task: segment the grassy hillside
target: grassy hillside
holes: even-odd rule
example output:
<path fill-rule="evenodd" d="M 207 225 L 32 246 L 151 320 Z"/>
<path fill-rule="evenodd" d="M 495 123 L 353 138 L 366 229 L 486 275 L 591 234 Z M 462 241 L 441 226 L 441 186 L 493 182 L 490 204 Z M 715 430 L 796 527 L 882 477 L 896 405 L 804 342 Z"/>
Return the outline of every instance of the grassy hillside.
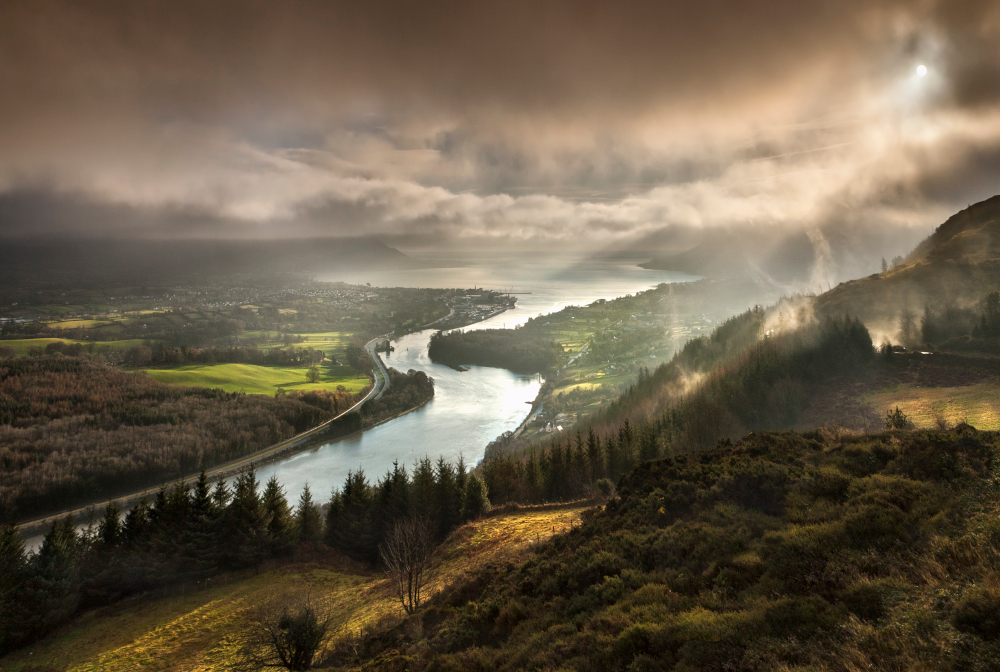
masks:
<path fill-rule="evenodd" d="M 518 564 L 494 564 L 438 596 L 427 609 L 367 638 L 361 648 L 341 648 L 333 669 L 433 670 L 798 670 L 993 670 L 1000 652 L 1000 530 L 996 492 L 998 435 L 964 426 L 947 433 L 889 433 L 871 436 L 842 436 L 820 433 L 751 434 L 736 444 L 697 454 L 644 463 L 620 481 L 619 497 L 568 534 L 552 538 L 534 556 Z"/>
<path fill-rule="evenodd" d="M 898 319 L 905 308 L 918 313 L 927 305 L 939 312 L 957 308 L 964 309 L 974 307 L 987 293 L 1000 289 L 1000 195 L 969 207 L 953 216 L 923 242 L 898 266 L 882 273 L 844 283 L 817 298 L 816 309 L 823 315 L 838 315 L 849 314 L 861 319 L 870 327 L 893 340 L 899 328 Z"/>
<path fill-rule="evenodd" d="M 143 598 L 88 614 L 49 638 L 0 661 L 2 672 L 82 671 L 155 670 L 223 670 L 228 657 L 238 647 L 248 608 L 277 595 L 309 594 L 336 613 L 332 644 L 372 628 L 384 619 L 395 619 L 403 612 L 382 575 L 332 554 L 307 558 L 245 578 L 235 575 L 213 579 L 208 586 L 187 586 L 185 593 L 163 598 Z M 530 555 L 536 544 L 579 523 L 580 514 L 586 507 L 579 503 L 555 507 L 528 508 L 502 513 L 458 528 L 435 554 L 432 589 L 433 593 L 491 562 L 522 560 Z"/>

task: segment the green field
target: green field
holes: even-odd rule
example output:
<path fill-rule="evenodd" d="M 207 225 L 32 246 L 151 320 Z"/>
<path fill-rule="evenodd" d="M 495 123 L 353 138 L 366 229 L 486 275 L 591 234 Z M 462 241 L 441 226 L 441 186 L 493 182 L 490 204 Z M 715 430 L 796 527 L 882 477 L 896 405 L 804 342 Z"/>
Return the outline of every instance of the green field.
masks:
<path fill-rule="evenodd" d="M 24 339 L 0 340 L 0 346 L 12 347 L 18 356 L 26 356 L 30 348 L 35 347 L 43 348 L 50 343 L 61 342 L 69 344 L 80 343 L 86 346 L 91 342 L 71 339 L 49 338 L 39 338 L 35 339 Z M 143 339 L 127 339 L 127 340 L 105 341 L 93 342 L 95 352 L 99 352 L 103 349 L 119 350 L 143 345 Z"/>
<path fill-rule="evenodd" d="M 334 613 L 332 637 L 327 645 L 385 617 L 399 617 L 403 612 L 382 573 L 359 571 L 359 565 L 332 558 L 319 562 L 290 564 L 247 578 L 216 577 L 208 583 L 213 587 L 162 599 L 139 598 L 91 612 L 46 639 L 0 660 L 2 672 L 65 670 L 73 672 L 111 672 L 141 669 L 189 672 L 227 669 L 250 609 L 277 596 L 305 594 Z M 461 526 L 435 553 L 428 595 L 490 562 L 524 559 L 535 543 L 577 525 L 585 506 L 577 503 L 553 507 L 528 508 Z"/>
<path fill-rule="evenodd" d="M 218 364 L 213 365 L 191 365 L 168 369 L 150 369 L 146 372 L 157 380 L 170 384 L 196 387 L 221 388 L 229 392 L 245 392 L 249 394 L 275 394 L 280 388 L 289 392 L 322 389 L 333 390 L 340 384 L 353 393 L 359 392 L 370 384 L 367 376 L 359 378 L 348 366 L 320 366 L 321 377 L 318 383 L 307 382 L 307 367 L 283 367 L 242 364 Z"/>
<path fill-rule="evenodd" d="M 48 323 L 49 328 L 58 329 L 93 328 L 95 327 L 112 323 L 108 320 L 92 319 L 75 319 L 73 320 L 68 320 Z"/>

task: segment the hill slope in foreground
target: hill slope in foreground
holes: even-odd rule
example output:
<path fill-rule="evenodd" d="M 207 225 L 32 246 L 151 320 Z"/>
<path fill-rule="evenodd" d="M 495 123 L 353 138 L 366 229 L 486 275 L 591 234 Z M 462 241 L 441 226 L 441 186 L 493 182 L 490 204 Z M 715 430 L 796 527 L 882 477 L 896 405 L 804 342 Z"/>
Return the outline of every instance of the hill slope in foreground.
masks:
<path fill-rule="evenodd" d="M 292 598 L 304 595 L 335 613 L 332 642 L 342 642 L 403 613 L 386 577 L 331 552 L 317 553 L 254 575 L 217 576 L 205 584 L 175 587 L 171 596 L 148 595 L 89 613 L 44 640 L 0 660 L 2 672 L 43 672 L 64 671 L 123 672 L 137 669 L 186 671 L 228 670 L 252 608 L 275 597 Z M 585 505 L 571 503 L 558 506 L 524 508 L 495 515 L 458 528 L 435 553 L 430 590 L 434 592 L 490 562 L 523 560 L 536 543 L 577 524 Z"/>
<path fill-rule="evenodd" d="M 496 564 L 440 594 L 429 607 L 390 629 L 370 636 L 358 650 L 344 649 L 332 669 L 449 670 L 846 670 L 993 670 L 1000 653 L 1000 528 L 995 457 L 1000 435 L 961 426 L 950 432 L 840 436 L 818 433 L 751 434 L 733 446 L 644 463 L 620 481 L 619 496 L 601 511 L 585 514 L 583 525 L 553 538 L 522 564 Z"/>
<path fill-rule="evenodd" d="M 438 552 L 435 594 L 427 606 L 404 619 L 382 577 L 333 561 L 293 564 L 225 585 L 156 601 L 134 602 L 88 615 L 73 626 L 1 662 L 0 669 L 12 672 L 63 670 L 225 670 L 242 636 L 244 615 L 251 605 L 273 595 L 307 592 L 337 610 L 336 630 L 315 670 L 752 670 L 845 671 L 877 669 L 936 670 L 992 670 L 1000 653 L 1000 528 L 997 461 L 1000 434 L 961 426 L 949 432 L 840 435 L 819 432 L 751 434 L 734 445 L 643 463 L 619 482 L 619 496 L 602 508 L 556 507 L 503 514 L 460 528 Z"/>

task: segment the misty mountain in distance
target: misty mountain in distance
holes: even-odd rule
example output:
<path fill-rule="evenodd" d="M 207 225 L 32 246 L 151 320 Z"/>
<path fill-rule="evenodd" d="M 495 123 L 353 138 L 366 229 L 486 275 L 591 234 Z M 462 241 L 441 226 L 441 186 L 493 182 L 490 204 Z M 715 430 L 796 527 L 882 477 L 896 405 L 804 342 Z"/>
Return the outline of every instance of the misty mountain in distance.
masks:
<path fill-rule="evenodd" d="M 705 240 L 687 251 L 656 259 L 639 265 L 646 269 L 668 270 L 721 278 L 767 276 L 777 281 L 783 282 L 807 280 L 811 276 L 816 260 L 813 244 L 805 232 L 797 232 L 777 240 L 758 231 L 751 230 L 735 233 L 727 231 L 708 234 Z"/>
<path fill-rule="evenodd" d="M 891 331 L 901 312 L 907 310 L 919 312 L 926 306 L 938 311 L 951 307 L 970 308 L 982 301 L 987 293 L 1000 289 L 1000 195 L 965 208 L 951 217 L 913 250 L 900 265 L 887 271 L 843 283 L 817 298 L 816 311 L 828 315 L 850 314 L 858 317 L 871 326 L 882 322 Z"/>
<path fill-rule="evenodd" d="M 890 258 L 907 253 L 925 236 L 928 229 L 902 226 L 873 226 L 863 220 L 850 220 L 833 225 L 795 228 L 758 226 L 734 226 L 706 230 L 692 237 L 689 232 L 675 231 L 676 240 L 688 242 L 685 249 L 656 254 L 652 260 L 640 265 L 644 268 L 675 271 L 716 278 L 749 278 L 788 293 L 821 293 L 843 281 L 867 275 L 879 268 L 882 257 Z M 649 239 L 647 249 L 658 250 L 671 249 L 666 239 Z"/>
<path fill-rule="evenodd" d="M 405 269 L 421 267 L 421 263 L 397 250 L 371 238 L 338 238 L 259 240 L 103 240 L 97 239 L 57 240 L 49 238 L 6 240 L 0 247 L 0 283 L 14 285 L 28 277 L 36 281 L 81 283 L 119 281 L 130 284 L 188 277 L 206 278 L 237 275 L 262 275 L 280 273 L 308 273 L 335 268 L 347 270 L 366 269 Z"/>

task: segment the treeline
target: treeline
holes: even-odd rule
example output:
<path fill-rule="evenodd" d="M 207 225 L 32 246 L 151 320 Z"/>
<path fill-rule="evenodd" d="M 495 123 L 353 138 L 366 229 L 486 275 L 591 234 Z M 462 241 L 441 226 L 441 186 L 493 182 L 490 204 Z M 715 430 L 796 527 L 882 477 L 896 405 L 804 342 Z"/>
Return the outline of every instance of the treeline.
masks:
<path fill-rule="evenodd" d="M 869 332 L 861 322 L 852 318 L 831 318 L 761 338 L 764 311 L 758 309 L 730 319 L 708 337 L 692 340 L 671 361 L 652 372 L 641 371 L 637 381 L 617 400 L 590 421 L 597 427 L 615 427 L 627 418 L 635 422 L 653 416 L 666 429 L 668 444 L 686 445 L 691 449 L 711 447 L 721 437 L 740 436 L 748 431 L 786 427 L 793 424 L 821 383 L 831 377 L 852 375 L 865 370 L 873 360 L 875 352 Z"/>
<path fill-rule="evenodd" d="M 440 332 L 432 336 L 429 347 L 429 355 L 432 360 L 454 367 L 466 364 L 504 368 L 521 373 L 536 373 L 550 371 L 557 367 L 563 348 L 548 337 L 528 329 L 485 329 L 465 332 L 453 331 L 448 333 Z"/>
<path fill-rule="evenodd" d="M 627 419 L 617 431 L 600 436 L 591 428 L 586 436 L 579 432 L 555 439 L 546 447 L 533 449 L 524 455 L 509 455 L 500 450 L 487 449 L 487 457 L 480 468 L 492 503 L 498 505 L 509 503 L 533 504 L 610 494 L 613 482 L 640 462 L 661 457 L 665 448 L 656 425 L 647 422 L 635 428 Z"/>
<path fill-rule="evenodd" d="M 434 380 L 423 372 L 411 369 L 404 373 L 390 367 L 389 372 L 389 387 L 383 394 L 381 398 L 369 400 L 361 409 L 361 413 L 364 427 L 369 427 L 394 417 L 404 412 L 424 404 L 434 396 Z"/>
<path fill-rule="evenodd" d="M 254 346 L 241 346 L 192 348 L 185 345 L 178 347 L 168 347 L 161 342 L 152 347 L 140 346 L 127 351 L 125 362 L 132 366 L 169 366 L 189 364 L 213 364 L 233 363 L 272 366 L 310 366 L 322 362 L 326 353 L 309 347 L 299 347 L 275 348 L 262 350 Z"/>
<path fill-rule="evenodd" d="M 349 408 L 357 399 L 347 392 L 311 392 L 274 397 L 228 393 L 218 389 L 186 388 L 163 384 L 142 373 L 128 373 L 87 358 L 49 357 L 0 360 L 0 520 L 23 519 L 35 514 L 100 497 L 111 497 L 141 486 L 149 486 L 247 455 L 316 425 Z"/>
<path fill-rule="evenodd" d="M 579 430 L 574 437 L 558 438 L 546 447 L 535 446 L 519 451 L 509 451 L 510 437 L 503 437 L 487 447 L 482 471 L 495 504 L 512 501 L 529 503 L 573 499 L 595 493 L 595 486 L 602 478 L 613 481 L 639 463 L 667 455 L 709 448 L 750 432 L 792 426 L 820 385 L 837 377 L 862 372 L 876 357 L 868 331 L 859 321 L 847 318 L 826 320 L 789 333 L 757 340 L 739 355 L 731 345 L 746 342 L 746 336 L 759 327 L 758 315 L 752 312 L 728 322 L 722 337 L 687 347 L 675 360 L 651 373 L 642 369 L 637 382 L 591 425 L 585 438 Z M 723 362 L 696 386 L 683 381 L 684 370 L 680 363 Z"/>
<path fill-rule="evenodd" d="M 8 524 L 0 533 L 0 568 L 4 578 L 0 585 L 0 655 L 33 641 L 85 610 L 160 587 L 206 579 L 223 571 L 259 567 L 264 560 L 290 556 L 300 545 L 328 546 L 360 561 L 376 562 L 378 546 L 397 521 L 415 517 L 426 518 L 438 542 L 456 526 L 483 513 L 490 506 L 482 479 L 466 472 L 464 465 L 424 459 L 415 466 L 412 478 L 400 465 L 372 485 L 361 471 L 349 475 L 342 490 L 335 490 L 325 515 L 306 486 L 293 511 L 275 477 L 261 490 L 253 468 L 241 472 L 230 487 L 222 480 L 212 487 L 203 473 L 192 488 L 185 484 L 161 490 L 151 503 L 144 499 L 124 515 L 113 502 L 106 509 L 102 520 L 79 533 L 72 517 L 53 523 L 37 554 L 27 555 L 16 527 Z"/>
<path fill-rule="evenodd" d="M 999 436 L 962 426 L 951 432 L 840 437 L 821 433 L 755 433 L 730 446 L 644 463 L 619 481 L 618 497 L 583 514 L 581 526 L 551 539 L 523 562 L 488 565 L 434 597 L 424 610 L 364 637 L 343 642 L 329 669 L 484 670 L 548 670 L 689 672 L 695 670 L 993 670 L 1000 650 L 1000 592 L 996 584 L 998 508 L 991 477 Z"/>

